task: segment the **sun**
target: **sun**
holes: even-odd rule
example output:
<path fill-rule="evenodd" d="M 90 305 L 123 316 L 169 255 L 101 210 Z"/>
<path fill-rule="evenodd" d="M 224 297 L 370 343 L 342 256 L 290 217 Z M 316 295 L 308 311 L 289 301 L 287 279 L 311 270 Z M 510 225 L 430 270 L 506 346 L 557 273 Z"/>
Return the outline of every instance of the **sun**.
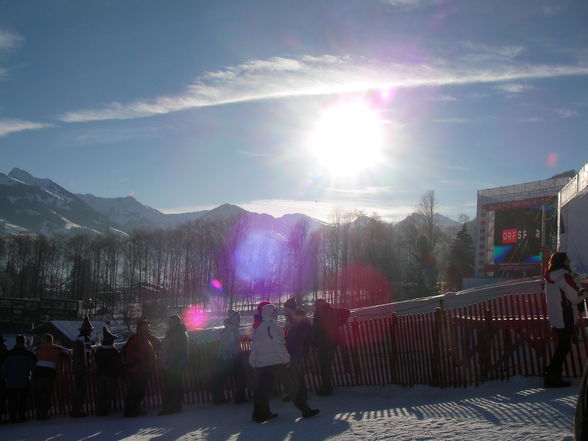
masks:
<path fill-rule="evenodd" d="M 384 149 L 384 134 L 383 123 L 378 112 L 363 102 L 349 102 L 331 107 L 324 111 L 317 121 L 309 140 L 308 146 L 312 156 L 316 159 L 318 165 L 332 176 L 341 177 L 356 175 L 381 163 Z"/>

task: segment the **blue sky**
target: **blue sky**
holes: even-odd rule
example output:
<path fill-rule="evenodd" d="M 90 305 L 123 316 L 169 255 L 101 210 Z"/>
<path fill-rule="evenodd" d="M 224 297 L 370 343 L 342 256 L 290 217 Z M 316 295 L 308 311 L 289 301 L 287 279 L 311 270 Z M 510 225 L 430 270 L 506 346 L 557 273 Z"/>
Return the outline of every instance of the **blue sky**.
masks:
<path fill-rule="evenodd" d="M 335 209 L 376 212 L 388 220 L 398 220 L 412 210 L 424 191 L 435 189 L 442 213 L 456 218 L 461 212 L 474 217 L 476 190 L 543 179 L 565 170 L 580 168 L 588 159 L 588 5 L 587 1 L 546 0 L 492 1 L 409 0 L 215 1 L 178 0 L 24 1 L 0 0 L 0 172 L 8 173 L 12 167 L 20 167 L 39 177 L 48 177 L 72 191 L 106 197 L 133 195 L 142 203 L 170 212 L 204 209 L 228 203 L 276 215 L 298 211 L 326 220 Z M 317 126 L 327 112 L 350 103 L 361 103 L 374 112 L 381 136 L 378 157 L 356 169 L 333 170 L 329 163 L 318 161 L 311 146 Z M 372 155 L 367 142 L 359 135 L 354 159 Z M 343 138 L 355 135 L 354 121 L 340 125 Z"/>

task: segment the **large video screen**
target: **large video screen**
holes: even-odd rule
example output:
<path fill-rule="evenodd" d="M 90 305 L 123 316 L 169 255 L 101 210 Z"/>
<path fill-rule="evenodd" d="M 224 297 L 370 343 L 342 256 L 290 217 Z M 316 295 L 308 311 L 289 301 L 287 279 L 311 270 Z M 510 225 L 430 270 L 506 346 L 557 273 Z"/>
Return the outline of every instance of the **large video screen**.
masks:
<path fill-rule="evenodd" d="M 493 261 L 497 264 L 522 263 L 540 263 L 542 257 L 541 242 L 542 206 L 530 207 L 499 211 L 495 212 L 494 246 Z M 552 206 L 546 206 L 546 212 L 548 219 L 552 214 Z"/>

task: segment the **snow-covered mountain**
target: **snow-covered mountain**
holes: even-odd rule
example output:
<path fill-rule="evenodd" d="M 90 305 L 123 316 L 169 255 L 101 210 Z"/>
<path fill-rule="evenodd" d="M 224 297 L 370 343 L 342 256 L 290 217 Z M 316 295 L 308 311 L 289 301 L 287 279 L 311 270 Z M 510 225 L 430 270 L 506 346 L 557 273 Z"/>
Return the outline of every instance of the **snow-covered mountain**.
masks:
<path fill-rule="evenodd" d="M 188 222 L 196 219 L 208 212 L 204 211 L 176 214 L 165 214 L 151 207 L 142 204 L 131 196 L 114 198 L 104 198 L 95 196 L 91 194 L 77 194 L 78 197 L 95 210 L 108 218 L 120 228 L 124 231 L 131 231 L 137 229 L 173 228 L 182 223 Z"/>
<path fill-rule="evenodd" d="M 104 198 L 88 194 L 74 194 L 49 179 L 38 178 L 21 169 L 15 168 L 7 175 L 0 172 L 0 235 L 41 233 L 51 235 L 60 233 L 85 232 L 96 234 L 111 232 L 124 235 L 138 229 L 165 229 L 174 228 L 181 224 L 199 219 L 204 222 L 233 221 L 239 217 L 252 228 L 261 228 L 270 229 L 286 236 L 294 224 L 302 221 L 307 222 L 310 233 L 320 227 L 321 222 L 301 214 L 287 214 L 278 219 L 266 214 L 251 213 L 235 205 L 225 204 L 211 210 L 173 214 L 165 214 L 151 207 L 142 204 L 133 197 Z"/>
<path fill-rule="evenodd" d="M 98 234 L 117 230 L 111 221 L 94 210 L 76 196 L 57 184 L 47 179 L 38 179 L 20 169 L 13 169 L 8 175 L 0 174 L 0 221 L 3 226 L 0 232 L 6 234 L 41 233 L 49 235 L 60 233 L 83 232 Z"/>

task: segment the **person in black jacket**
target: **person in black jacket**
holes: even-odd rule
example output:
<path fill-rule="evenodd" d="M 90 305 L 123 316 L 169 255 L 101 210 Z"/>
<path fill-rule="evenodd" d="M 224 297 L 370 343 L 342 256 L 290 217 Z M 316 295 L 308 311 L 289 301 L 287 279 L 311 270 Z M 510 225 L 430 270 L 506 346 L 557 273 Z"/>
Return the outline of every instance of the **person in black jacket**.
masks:
<path fill-rule="evenodd" d="M 5 415 L 7 411 L 6 404 L 6 388 L 4 383 L 0 378 L 0 424 L 4 424 L 8 421 L 5 420 Z M 8 350 L 5 343 L 6 340 L 2 334 L 0 334 L 0 366 L 1 366 L 4 358 Z"/>
<path fill-rule="evenodd" d="M 96 349 L 94 357 L 96 365 L 96 416 L 108 416 L 112 408 L 113 392 L 122 367 L 121 356 L 120 351 L 114 346 L 114 342 L 117 336 L 113 334 L 105 327 L 103 327 L 103 337 L 101 346 Z"/>
<path fill-rule="evenodd" d="M 295 380 L 299 396 L 306 400 L 308 395 L 302 368 L 303 362 L 307 355 L 310 343 L 312 328 L 310 321 L 306 315 L 306 313 L 302 308 L 297 308 L 292 315 L 290 323 L 287 329 L 286 342 L 286 347 L 291 357 L 290 364 L 290 368 L 291 374 Z M 291 399 L 288 395 L 284 400 Z"/>
<path fill-rule="evenodd" d="M 69 416 L 75 418 L 82 417 L 86 417 L 87 413 L 83 411 L 83 406 L 86 393 L 86 382 L 92 355 L 92 342 L 90 337 L 94 328 L 89 319 L 88 315 L 86 315 L 79 330 L 79 334 L 74 342 L 73 347 L 72 367 L 75 381 L 75 387 L 72 402 L 71 410 Z"/>
<path fill-rule="evenodd" d="M 182 400 L 184 391 L 183 386 L 183 373 L 187 364 L 188 352 L 188 336 L 184 325 L 178 315 L 171 315 L 168 320 L 168 330 L 162 343 L 162 353 L 164 366 L 163 375 L 163 381 L 164 387 L 162 399 L 162 408 L 158 415 L 165 415 L 182 412 Z"/>
<path fill-rule="evenodd" d="M 25 349 L 25 337 L 21 335 L 17 335 L 14 349 L 7 352 L 0 368 L 0 378 L 5 382 L 8 401 L 8 408 L 9 418 L 11 423 L 23 422 L 26 420 L 25 415 L 28 404 L 30 389 L 31 377 L 31 373 L 36 361 L 36 357 L 32 352 Z"/>
<path fill-rule="evenodd" d="M 317 391 L 317 395 L 324 396 L 331 395 L 333 391 L 332 384 L 332 365 L 336 352 L 338 341 L 339 327 L 346 322 L 349 312 L 348 310 L 336 310 L 323 299 L 318 299 L 315 303 L 314 321 L 312 331 L 312 338 L 313 344 L 316 348 L 318 353 L 321 381 L 320 387 Z"/>

